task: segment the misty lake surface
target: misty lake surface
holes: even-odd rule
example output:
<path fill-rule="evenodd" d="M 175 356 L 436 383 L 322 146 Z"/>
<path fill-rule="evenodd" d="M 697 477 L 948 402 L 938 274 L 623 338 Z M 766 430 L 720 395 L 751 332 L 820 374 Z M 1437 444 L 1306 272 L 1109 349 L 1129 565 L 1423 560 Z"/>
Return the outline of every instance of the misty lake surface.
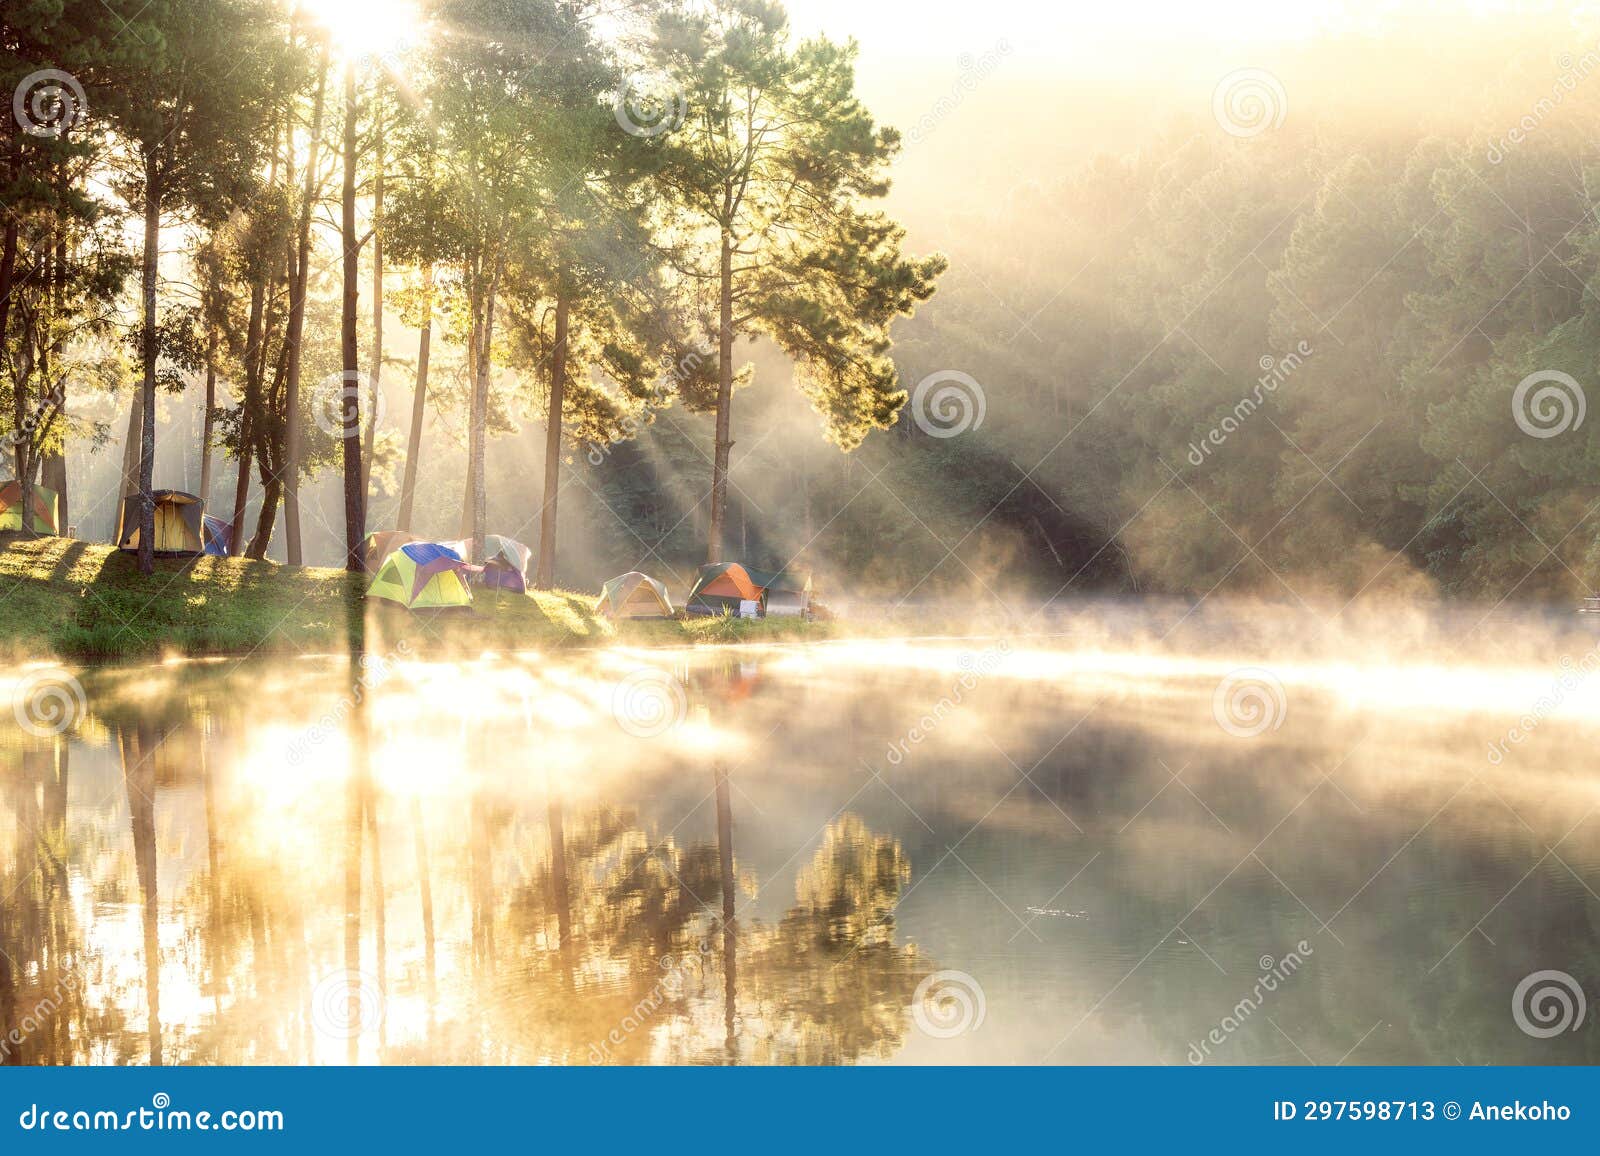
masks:
<path fill-rule="evenodd" d="M 375 648 L 362 657 L 187 662 L 80 672 L 86 709 L 64 736 L 9 730 L 0 745 L 0 847 L 10 899 L 0 937 L 12 971 L 5 1012 L 28 1063 L 1116 1063 L 1594 1063 L 1596 981 L 1600 979 L 1600 784 L 1589 673 L 1555 658 L 1486 667 L 1358 655 L 1250 667 L 1237 654 L 976 638 L 730 649 L 502 655 L 438 663 Z M 1539 971 L 1575 977 L 1577 990 L 1552 991 Z"/>

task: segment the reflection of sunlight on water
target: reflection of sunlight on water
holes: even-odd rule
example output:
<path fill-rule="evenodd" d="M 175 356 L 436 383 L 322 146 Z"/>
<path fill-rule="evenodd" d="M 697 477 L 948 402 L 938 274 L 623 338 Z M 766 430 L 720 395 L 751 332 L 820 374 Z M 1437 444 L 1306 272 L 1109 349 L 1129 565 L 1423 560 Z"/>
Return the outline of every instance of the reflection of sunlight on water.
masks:
<path fill-rule="evenodd" d="M 1288 725 L 1248 740 L 1223 732 L 1212 717 L 1212 687 L 1259 656 L 1240 646 L 1190 654 L 1109 645 L 1059 651 L 977 638 L 955 642 L 860 642 L 691 653 L 635 650 L 392 663 L 360 684 L 344 660 L 165 665 L 85 674 L 92 720 L 72 733 L 68 926 L 90 981 L 92 1042 L 79 1058 L 142 1060 L 145 904 L 134 848 L 155 849 L 161 1022 L 169 1061 L 346 1062 L 347 1041 L 317 1032 L 307 1010 L 314 987 L 346 969 L 345 929 L 357 928 L 361 971 L 376 973 L 380 905 L 387 997 L 381 1033 L 369 1024 L 356 1043 L 362 1062 L 594 1062 L 589 1049 L 616 1025 L 638 1020 L 607 1061 L 1038 1059 L 1013 1047 L 1065 1017 L 1070 1025 L 1277 822 L 1286 824 L 1261 856 L 1313 909 L 1328 918 L 1427 820 L 1396 873 L 1423 855 L 1443 879 L 1410 909 L 1431 963 L 1596 800 L 1584 728 L 1570 723 L 1600 705 L 1600 681 L 1582 673 L 1545 714 L 1564 716 L 1493 779 L 1494 794 L 1451 800 L 1505 726 L 1551 693 L 1564 668 L 1523 660 L 1498 666 L 1352 651 L 1267 664 L 1289 693 Z M 1306 909 L 1248 863 L 1126 989 L 1156 1010 L 1132 1027 L 1096 1017 L 1083 1043 L 1140 1063 L 1174 1058 L 1160 1023 L 1204 979 L 1183 971 L 1154 991 L 1138 985 L 1185 959 L 1191 940 L 1250 961 L 1302 928 Z M 903 1000 L 932 966 L 980 972 L 991 1006 L 983 1034 L 936 1049 L 912 1031 Z M 728 1049 L 720 917 L 719 809 L 713 767 L 730 773 L 738 926 L 737 1041 Z M 651 738 L 629 732 L 616 717 L 616 687 L 642 671 L 682 692 L 680 719 Z M 0 760 L 0 846 L 33 847 L 42 786 Z M 711 943 L 700 972 L 657 1012 L 636 1012 L 686 938 Z M 965 676 L 979 685 L 894 767 L 882 755 Z M 131 754 L 144 754 L 155 822 L 130 823 Z M 1564 893 L 1545 882 L 1499 912 L 1534 922 Z M 1372 942 L 1400 933 L 1386 927 L 1359 947 L 1359 982 L 1397 964 Z M 1592 841 L 1581 831 L 1559 850 L 1579 873 L 1592 870 Z M 1007 912 L 1092 912 L 1083 920 L 1035 919 L 1024 933 Z M 1352 946 L 1363 943 L 1360 903 L 1338 925 Z M 361 881 L 359 907 L 345 910 L 352 849 Z"/>

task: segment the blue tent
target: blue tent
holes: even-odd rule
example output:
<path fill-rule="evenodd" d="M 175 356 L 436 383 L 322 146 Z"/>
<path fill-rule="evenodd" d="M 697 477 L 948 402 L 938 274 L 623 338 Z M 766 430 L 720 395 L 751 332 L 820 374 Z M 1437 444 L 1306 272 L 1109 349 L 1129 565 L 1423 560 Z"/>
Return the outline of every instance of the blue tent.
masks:
<path fill-rule="evenodd" d="M 233 528 L 231 524 L 213 516 L 205 515 L 203 519 L 203 551 L 205 555 L 220 556 L 229 556 L 232 551 Z"/>

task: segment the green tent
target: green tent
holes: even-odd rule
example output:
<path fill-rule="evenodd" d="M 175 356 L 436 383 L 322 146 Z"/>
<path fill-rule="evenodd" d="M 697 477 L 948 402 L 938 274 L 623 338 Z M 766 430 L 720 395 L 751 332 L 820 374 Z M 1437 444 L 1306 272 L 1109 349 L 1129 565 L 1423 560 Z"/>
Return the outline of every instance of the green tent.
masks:
<path fill-rule="evenodd" d="M 47 535 L 59 534 L 58 515 L 58 494 L 52 490 L 34 483 L 31 488 L 32 508 L 32 527 L 35 533 Z M 23 527 L 21 504 L 21 483 L 15 479 L 0 484 L 0 531 L 21 531 Z"/>
<path fill-rule="evenodd" d="M 471 606 L 472 597 L 466 581 L 467 567 L 456 552 L 436 543 L 418 542 L 401 546 L 386 557 L 367 592 L 368 598 L 390 601 L 411 609 L 423 609 Z"/>

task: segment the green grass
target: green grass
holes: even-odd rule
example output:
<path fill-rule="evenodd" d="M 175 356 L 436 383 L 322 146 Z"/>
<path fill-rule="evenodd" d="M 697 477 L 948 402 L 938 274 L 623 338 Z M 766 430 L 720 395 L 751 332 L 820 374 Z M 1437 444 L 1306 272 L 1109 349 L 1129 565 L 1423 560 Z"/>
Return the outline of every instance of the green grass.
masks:
<path fill-rule="evenodd" d="M 133 556 L 106 545 L 53 537 L 32 539 L 0 534 L 0 654 L 10 659 L 57 657 L 76 661 L 264 653 L 306 653 L 344 649 L 353 637 L 373 647 L 403 637 L 419 653 L 456 653 L 623 643 L 641 645 L 716 644 L 814 639 L 832 635 L 832 624 L 779 620 L 696 619 L 613 623 L 593 613 L 596 595 L 567 591 L 536 592 L 527 596 L 478 590 L 473 608 L 419 613 L 365 600 L 366 577 L 326 568 L 296 568 L 236 558 L 158 559 L 153 576 L 140 576 Z"/>

